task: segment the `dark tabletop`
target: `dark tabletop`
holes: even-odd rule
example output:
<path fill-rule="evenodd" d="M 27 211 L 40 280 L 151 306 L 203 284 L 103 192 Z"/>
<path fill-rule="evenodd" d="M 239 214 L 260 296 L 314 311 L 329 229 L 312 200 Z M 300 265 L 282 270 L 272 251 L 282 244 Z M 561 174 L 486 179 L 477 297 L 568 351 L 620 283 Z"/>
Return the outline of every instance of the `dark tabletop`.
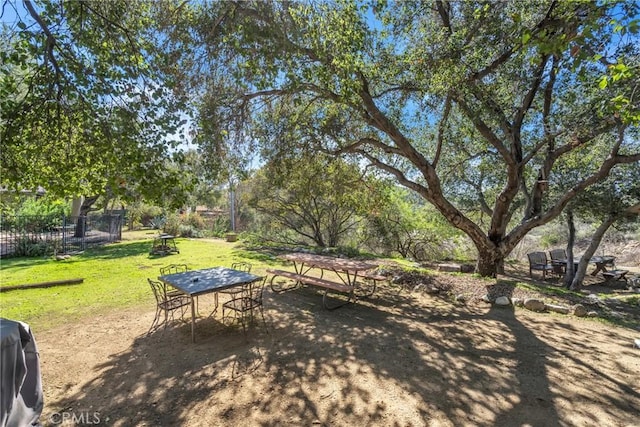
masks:
<path fill-rule="evenodd" d="M 236 286 L 253 282 L 261 279 L 262 277 L 245 272 L 229 268 L 220 267 L 196 270 L 160 276 L 159 280 L 171 285 L 189 295 L 193 296 L 210 292 L 214 292 Z"/>

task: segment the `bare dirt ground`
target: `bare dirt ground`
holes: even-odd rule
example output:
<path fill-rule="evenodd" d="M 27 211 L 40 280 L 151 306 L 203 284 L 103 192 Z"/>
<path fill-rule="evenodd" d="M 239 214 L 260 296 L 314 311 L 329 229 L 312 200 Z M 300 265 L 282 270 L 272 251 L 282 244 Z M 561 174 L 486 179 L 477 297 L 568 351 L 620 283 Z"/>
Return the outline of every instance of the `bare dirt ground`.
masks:
<path fill-rule="evenodd" d="M 153 317 L 152 302 L 144 313 L 132 310 L 102 315 L 37 334 L 45 395 L 44 425 L 52 425 L 64 419 L 66 423 L 129 426 L 277 426 L 286 425 L 365 426 L 640 426 L 640 350 L 632 346 L 640 334 L 632 307 L 630 327 L 618 327 L 596 320 L 549 313 L 534 313 L 522 308 L 497 308 L 472 296 L 466 304 L 455 303 L 448 294 L 431 295 L 413 290 L 412 286 L 382 285 L 375 296 L 330 312 L 322 309 L 321 296 L 312 289 L 299 289 L 280 294 L 265 291 L 266 328 L 259 322 L 244 336 L 239 326 L 221 325 L 219 317 L 199 319 L 196 325 L 196 343 L 190 343 L 190 326 L 176 321 L 169 329 L 145 336 Z M 487 283 L 461 275 L 442 275 L 431 279 L 452 294 L 463 292 L 480 296 Z M 203 314 L 212 300 L 201 296 L 199 309 Z"/>

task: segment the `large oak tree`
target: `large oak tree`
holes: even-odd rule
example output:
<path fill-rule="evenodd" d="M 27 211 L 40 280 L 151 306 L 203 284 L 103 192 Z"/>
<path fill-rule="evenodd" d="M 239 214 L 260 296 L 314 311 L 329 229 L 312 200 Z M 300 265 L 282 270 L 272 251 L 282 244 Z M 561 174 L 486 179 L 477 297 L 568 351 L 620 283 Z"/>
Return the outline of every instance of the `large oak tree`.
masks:
<path fill-rule="evenodd" d="M 263 155 L 280 157 L 304 149 L 356 156 L 390 175 L 434 205 L 449 222 L 469 236 L 478 250 L 478 272 L 489 277 L 501 271 L 503 260 L 529 231 L 556 218 L 577 194 L 605 178 L 616 165 L 640 161 L 639 141 L 617 136 L 632 124 L 637 110 L 637 49 L 634 44 L 638 3 L 539 1 L 486 2 L 482 1 L 447 2 L 439 1 L 367 2 L 214 2 L 195 5 L 195 30 L 173 38 L 184 54 L 183 70 L 190 71 L 201 98 L 200 132 L 208 142 L 224 143 L 225 135 L 244 135 L 245 141 L 262 143 Z M 565 159 L 589 155 L 592 160 L 573 182 L 562 182 L 565 192 L 549 191 L 562 171 L 573 166 Z"/>

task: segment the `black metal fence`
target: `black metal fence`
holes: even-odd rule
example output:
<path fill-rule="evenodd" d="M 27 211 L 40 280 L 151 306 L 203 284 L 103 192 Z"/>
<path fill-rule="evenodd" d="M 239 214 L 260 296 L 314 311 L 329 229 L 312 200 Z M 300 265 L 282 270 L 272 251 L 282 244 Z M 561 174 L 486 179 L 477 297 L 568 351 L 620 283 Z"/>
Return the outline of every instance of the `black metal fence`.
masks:
<path fill-rule="evenodd" d="M 123 219 L 122 215 L 89 215 L 85 217 L 50 216 L 7 216 L 3 215 L 0 219 L 0 257 L 14 257 L 37 256 L 72 253 L 85 250 L 89 247 L 121 240 Z"/>

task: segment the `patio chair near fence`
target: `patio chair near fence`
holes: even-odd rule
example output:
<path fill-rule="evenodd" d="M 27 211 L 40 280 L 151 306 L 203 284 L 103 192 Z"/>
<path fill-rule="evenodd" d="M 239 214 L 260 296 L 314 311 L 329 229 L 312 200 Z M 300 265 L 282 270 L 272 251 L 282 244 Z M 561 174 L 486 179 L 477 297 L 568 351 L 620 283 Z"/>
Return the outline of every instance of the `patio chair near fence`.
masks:
<path fill-rule="evenodd" d="M 533 277 L 533 271 L 541 271 L 542 273 L 543 280 L 547 280 L 546 279 L 547 272 L 552 273 L 554 270 L 554 266 L 547 261 L 547 257 L 545 252 L 539 252 L 535 252 L 529 253 L 527 255 L 529 262 L 529 274 L 532 279 Z"/>

